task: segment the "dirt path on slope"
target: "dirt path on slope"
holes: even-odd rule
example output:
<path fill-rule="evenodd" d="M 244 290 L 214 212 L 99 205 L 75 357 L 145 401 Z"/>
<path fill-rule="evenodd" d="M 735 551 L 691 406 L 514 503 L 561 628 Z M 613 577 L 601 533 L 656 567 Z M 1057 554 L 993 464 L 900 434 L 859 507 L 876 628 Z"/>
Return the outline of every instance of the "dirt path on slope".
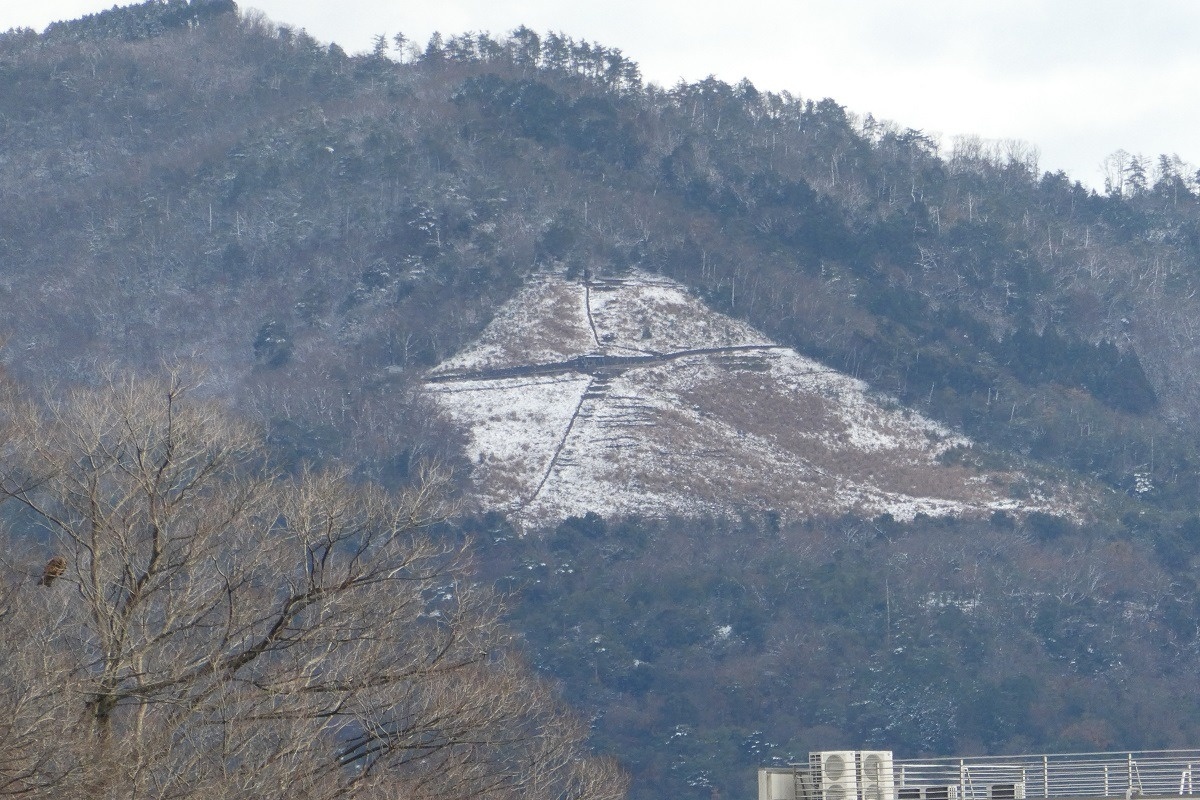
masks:
<path fill-rule="evenodd" d="M 583 405 L 589 398 L 591 390 L 597 379 L 593 377 L 584 388 L 567 424 L 552 455 L 548 462 L 547 467 L 541 479 L 529 497 L 518 504 L 518 511 L 523 510 L 536 500 L 545 485 L 556 467 L 560 456 L 578 419 Z"/>
<path fill-rule="evenodd" d="M 426 383 L 445 383 L 494 380 L 535 376 L 548 376 L 575 373 L 595 376 L 600 375 L 615 375 L 630 369 L 656 366 L 691 356 L 770 351 L 791 351 L 791 348 L 778 345 L 743 345 L 692 349 L 640 356 L 594 355 L 583 355 L 567 361 L 542 364 L 466 371 L 428 376 Z"/>

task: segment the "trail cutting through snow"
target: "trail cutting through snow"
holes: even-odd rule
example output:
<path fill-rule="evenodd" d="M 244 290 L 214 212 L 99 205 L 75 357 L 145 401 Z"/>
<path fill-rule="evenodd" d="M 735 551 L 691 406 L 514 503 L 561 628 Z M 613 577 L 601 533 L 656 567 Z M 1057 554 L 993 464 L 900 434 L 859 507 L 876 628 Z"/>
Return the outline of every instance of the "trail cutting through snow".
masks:
<path fill-rule="evenodd" d="M 584 390 L 580 395 L 579 401 L 571 415 L 555 449 L 549 460 L 545 472 L 530 497 L 520 504 L 520 508 L 524 509 L 536 500 L 555 469 L 561 454 L 579 417 L 580 411 L 588 397 L 589 392 L 596 382 L 594 378 L 588 382 Z"/>
<path fill-rule="evenodd" d="M 586 281 L 583 283 L 585 310 L 588 322 L 596 348 L 602 347 L 599 335 L 597 331 L 591 308 L 591 289 L 590 282 Z"/>
<path fill-rule="evenodd" d="M 470 381 L 483 381 L 538 376 L 562 375 L 570 373 L 592 375 L 614 375 L 632 368 L 656 366 L 691 356 L 702 356 L 773 350 L 790 352 L 789 348 L 776 345 L 744 345 L 738 346 L 699 348 L 639 356 L 625 356 L 606 354 L 587 354 L 567 361 L 431 375 L 427 379 L 428 383 L 446 383 Z"/>

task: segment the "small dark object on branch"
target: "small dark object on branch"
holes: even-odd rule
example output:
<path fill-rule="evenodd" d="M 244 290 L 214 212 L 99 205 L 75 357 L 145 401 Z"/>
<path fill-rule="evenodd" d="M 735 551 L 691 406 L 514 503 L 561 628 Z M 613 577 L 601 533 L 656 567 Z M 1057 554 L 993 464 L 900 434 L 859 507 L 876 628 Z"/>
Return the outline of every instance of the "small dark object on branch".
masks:
<path fill-rule="evenodd" d="M 65 574 L 67 565 L 66 559 L 60 556 L 53 556 L 47 563 L 44 569 L 43 574 L 39 582 L 40 585 L 48 587 L 58 578 Z"/>

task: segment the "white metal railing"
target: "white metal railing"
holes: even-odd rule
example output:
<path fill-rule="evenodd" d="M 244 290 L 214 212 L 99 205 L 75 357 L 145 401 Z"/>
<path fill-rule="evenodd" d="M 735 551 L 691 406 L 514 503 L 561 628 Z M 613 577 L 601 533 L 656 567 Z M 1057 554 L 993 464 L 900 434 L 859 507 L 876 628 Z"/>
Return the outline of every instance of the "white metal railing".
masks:
<path fill-rule="evenodd" d="M 1156 796 L 1185 796 L 1193 794 L 1193 775 L 1200 766 L 1200 750 L 1166 750 L 1095 753 L 1051 754 L 898 760 L 892 762 L 897 796 L 904 787 L 956 786 L 958 800 L 996 800 L 1000 798 L 1123 797 Z"/>

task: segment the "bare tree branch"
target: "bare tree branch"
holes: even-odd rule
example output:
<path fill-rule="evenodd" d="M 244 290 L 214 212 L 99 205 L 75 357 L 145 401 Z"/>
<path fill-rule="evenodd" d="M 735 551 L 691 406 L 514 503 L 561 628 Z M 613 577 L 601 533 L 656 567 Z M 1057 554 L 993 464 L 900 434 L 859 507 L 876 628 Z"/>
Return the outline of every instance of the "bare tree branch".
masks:
<path fill-rule="evenodd" d="M 432 466 L 401 496 L 351 482 L 346 474 L 305 472 L 291 478 L 271 473 L 257 432 L 195 396 L 176 373 L 161 381 L 115 376 L 104 385 L 39 405 L 8 398 L 0 408 L 6 431 L 0 489 L 35 514 L 49 533 L 54 557 L 43 571 L 44 588 L 14 572 L 0 580 L 0 636 L 16 644 L 0 656 L 0 796 L 173 797 L 441 797 L 616 798 L 625 790 L 617 769 L 588 755 L 584 729 L 512 653 L 493 592 L 472 583 L 466 550 L 428 535 L 427 528 L 450 513 L 446 475 Z M 9 532 L 9 553 L 21 550 Z"/>

